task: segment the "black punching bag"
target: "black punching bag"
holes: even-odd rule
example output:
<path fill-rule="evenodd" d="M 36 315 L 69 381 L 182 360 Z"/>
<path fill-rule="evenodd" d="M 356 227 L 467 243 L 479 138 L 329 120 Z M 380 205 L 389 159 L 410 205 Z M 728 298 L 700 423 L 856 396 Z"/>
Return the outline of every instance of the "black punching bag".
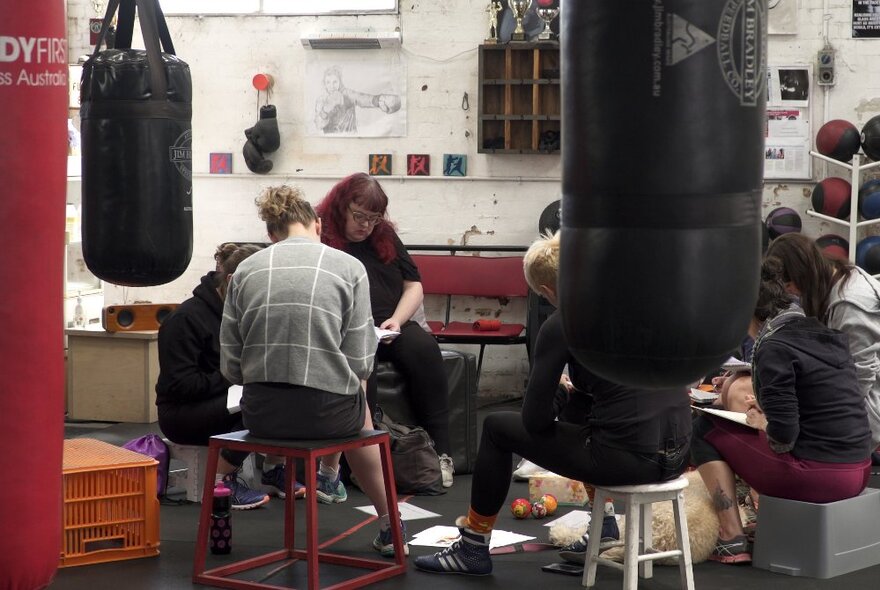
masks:
<path fill-rule="evenodd" d="M 757 296 L 761 244 L 760 221 L 766 88 L 766 0 L 631 0 L 594 2 L 566 2 L 562 14 L 563 221 L 560 266 L 560 307 L 571 352 L 589 369 L 613 382 L 649 388 L 685 385 L 719 366 L 744 338 Z"/>
<path fill-rule="evenodd" d="M 146 286 L 166 283 L 182 275 L 190 262 L 193 244 L 191 158 L 191 79 L 188 65 L 175 56 L 166 24 L 156 0 L 110 0 L 99 40 L 94 53 L 84 65 L 81 89 L 82 165 L 82 226 L 84 259 L 91 272 L 102 279 L 119 285 Z M 118 6 L 119 14 L 115 48 L 98 51 Z M 146 50 L 130 49 L 136 5 Z M 166 52 L 160 52 L 160 41 Z"/>

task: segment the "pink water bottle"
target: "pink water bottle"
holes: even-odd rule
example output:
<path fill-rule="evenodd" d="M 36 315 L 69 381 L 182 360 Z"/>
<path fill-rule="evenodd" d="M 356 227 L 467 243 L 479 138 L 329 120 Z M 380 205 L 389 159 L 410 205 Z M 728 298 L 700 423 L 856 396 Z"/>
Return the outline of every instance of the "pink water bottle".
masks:
<path fill-rule="evenodd" d="M 232 537 L 230 503 L 231 503 L 231 490 L 225 486 L 222 482 L 218 482 L 214 489 L 210 529 L 209 548 L 212 554 L 229 554 L 231 551 L 231 541 Z"/>

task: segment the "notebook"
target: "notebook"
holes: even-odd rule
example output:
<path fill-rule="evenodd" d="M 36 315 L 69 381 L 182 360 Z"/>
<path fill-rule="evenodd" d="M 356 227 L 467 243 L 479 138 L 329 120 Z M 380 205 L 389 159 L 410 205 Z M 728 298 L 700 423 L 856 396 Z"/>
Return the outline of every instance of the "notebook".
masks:
<path fill-rule="evenodd" d="M 747 423 L 747 417 L 746 413 L 706 407 L 692 406 L 699 411 L 711 414 L 746 426 L 758 430 L 755 426 Z"/>

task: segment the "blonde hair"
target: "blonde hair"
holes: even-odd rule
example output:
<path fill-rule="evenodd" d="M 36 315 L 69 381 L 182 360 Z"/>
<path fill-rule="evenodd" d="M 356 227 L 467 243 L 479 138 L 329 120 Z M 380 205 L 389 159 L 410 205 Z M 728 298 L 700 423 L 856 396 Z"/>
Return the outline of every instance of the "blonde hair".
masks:
<path fill-rule="evenodd" d="M 260 217 L 266 224 L 268 234 L 281 238 L 287 237 L 289 226 L 296 222 L 308 227 L 319 218 L 310 203 L 305 200 L 303 191 L 299 188 L 285 185 L 280 186 L 267 188 L 255 200 Z"/>
<path fill-rule="evenodd" d="M 556 291 L 559 263 L 560 235 L 558 231 L 552 234 L 546 233 L 532 243 L 526 252 L 523 259 L 524 273 L 527 282 L 533 291 L 540 293 L 539 287 L 544 284 Z"/>

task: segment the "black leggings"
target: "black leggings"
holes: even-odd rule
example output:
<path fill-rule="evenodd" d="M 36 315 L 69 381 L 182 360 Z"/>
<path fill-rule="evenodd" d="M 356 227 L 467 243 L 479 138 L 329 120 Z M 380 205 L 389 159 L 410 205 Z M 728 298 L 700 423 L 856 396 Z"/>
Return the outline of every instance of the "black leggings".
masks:
<path fill-rule="evenodd" d="M 376 355 L 376 361 L 390 361 L 404 377 L 407 385 L 406 390 L 417 424 L 425 429 L 434 441 L 437 454 L 450 454 L 448 395 L 448 382 L 440 349 L 434 337 L 414 322 L 407 322 L 401 329 L 401 334 L 388 344 L 380 343 Z M 375 412 L 377 397 L 377 378 L 375 370 L 367 382 L 367 399 L 371 412 Z"/>
<path fill-rule="evenodd" d="M 192 403 L 180 404 L 162 404 L 157 407 L 160 430 L 170 441 L 183 445 L 208 446 L 210 436 L 244 430 L 241 411 L 233 414 L 228 413 L 226 395 Z M 238 469 L 250 453 L 246 451 L 237 451 L 222 449 L 221 456 Z"/>
<path fill-rule="evenodd" d="M 672 454 L 648 453 L 637 453 L 601 445 L 590 441 L 590 427 L 556 421 L 552 428 L 538 435 L 529 434 L 523 426 L 520 413 L 514 412 L 496 412 L 487 416 L 484 422 L 471 488 L 471 508 L 480 515 L 491 516 L 498 514 L 506 500 L 512 475 L 514 453 L 564 477 L 597 485 L 634 485 L 669 480 L 681 474 L 687 467 L 688 450 L 686 445 Z"/>

